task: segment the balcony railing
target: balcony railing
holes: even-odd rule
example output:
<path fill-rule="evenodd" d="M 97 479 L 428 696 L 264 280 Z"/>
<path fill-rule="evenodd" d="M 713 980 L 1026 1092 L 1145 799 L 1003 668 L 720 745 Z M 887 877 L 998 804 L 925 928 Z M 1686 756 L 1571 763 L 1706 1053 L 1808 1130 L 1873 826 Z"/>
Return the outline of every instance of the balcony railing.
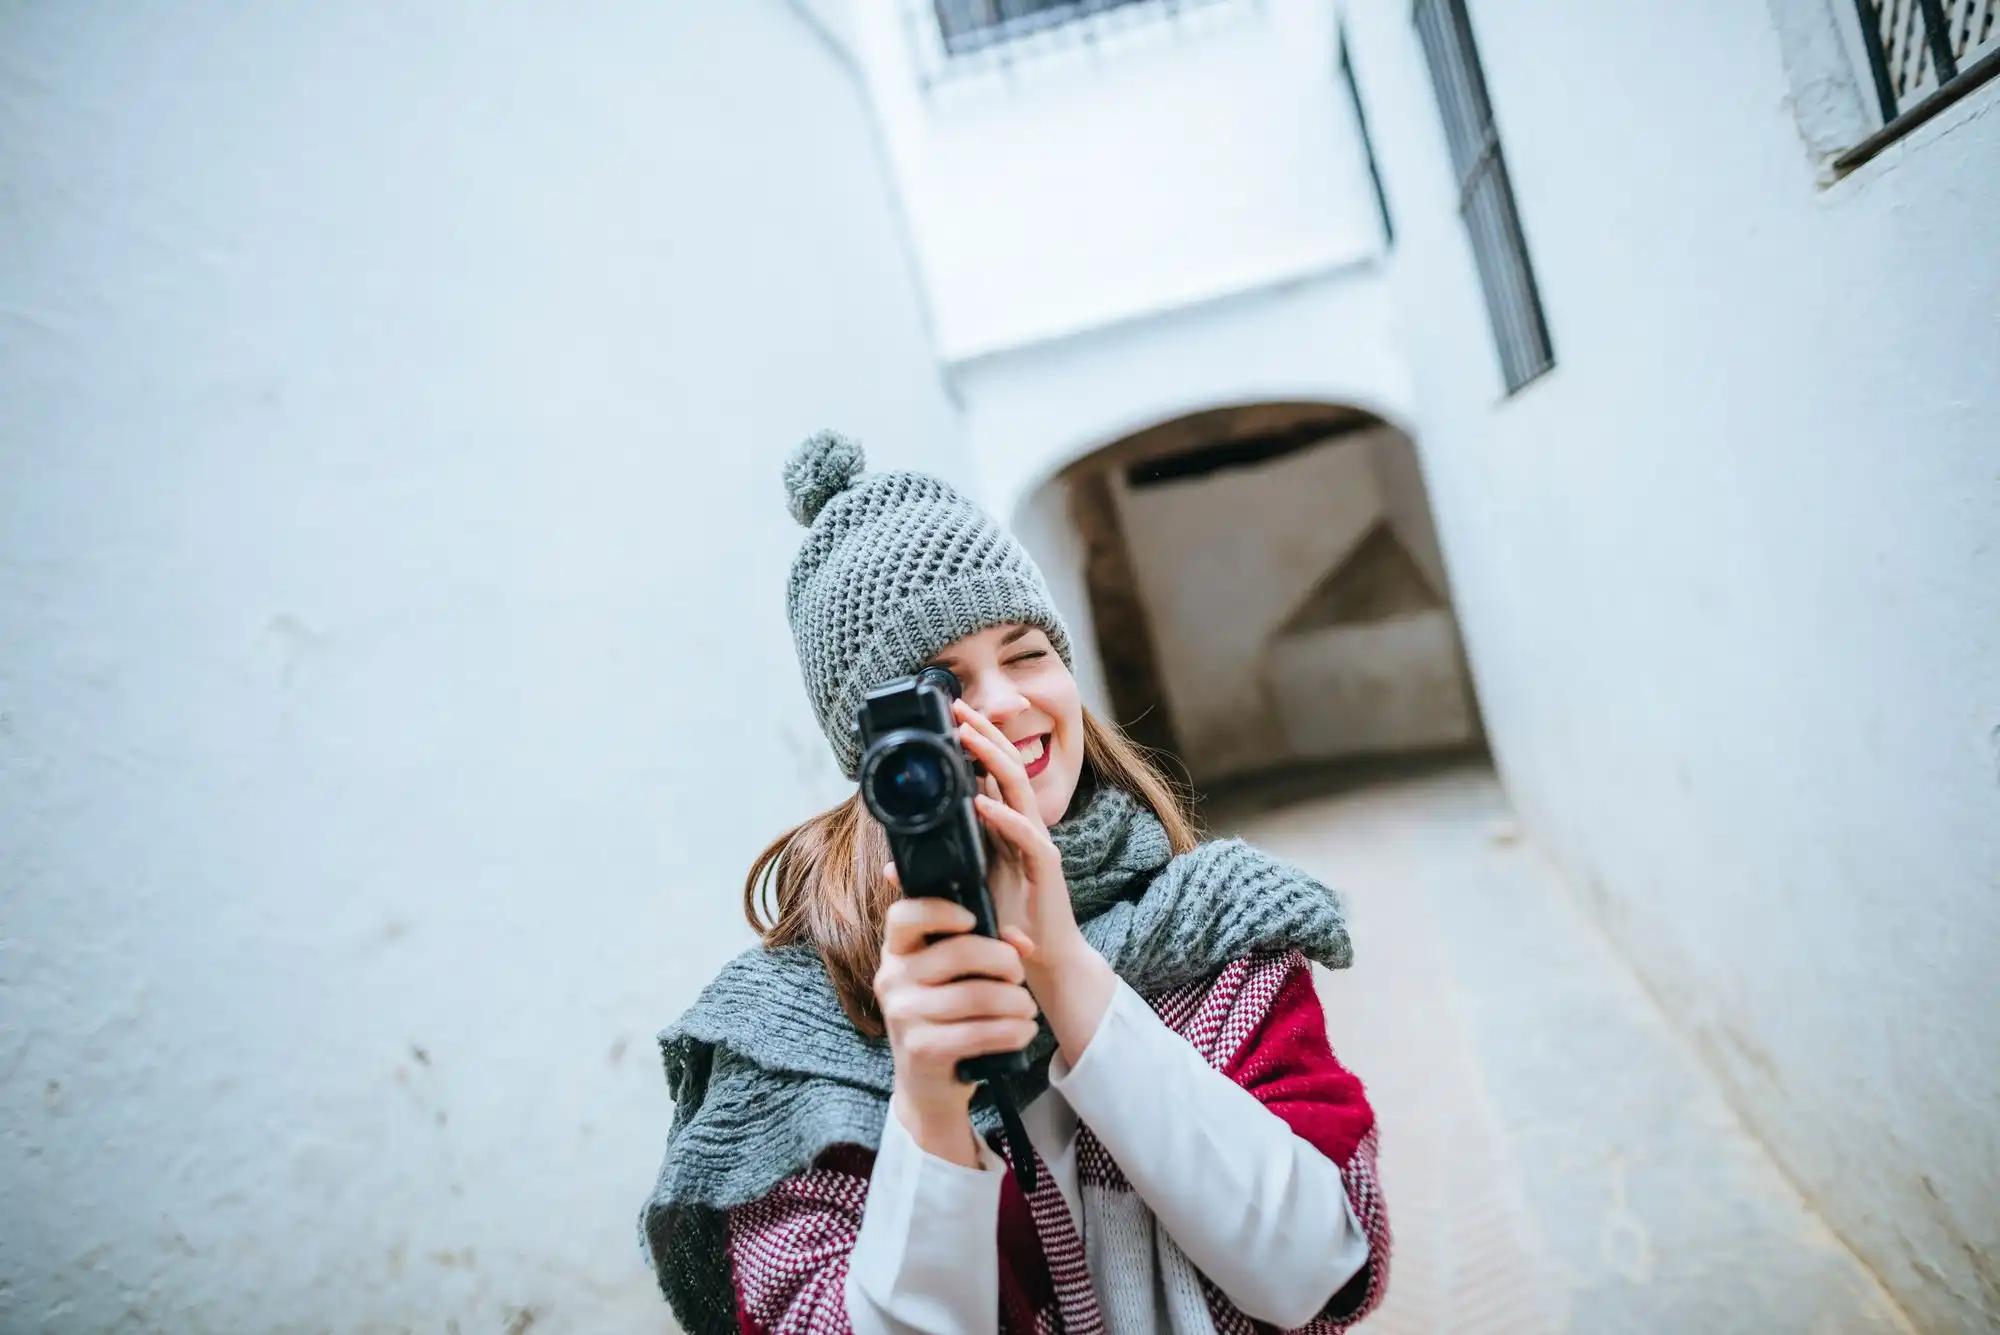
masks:
<path fill-rule="evenodd" d="M 1861 38 L 1883 123 L 1881 128 L 1839 158 L 1835 165 L 1844 170 L 1866 161 L 1888 143 L 1927 120 L 2000 71 L 2000 0 L 1856 0 Z"/>

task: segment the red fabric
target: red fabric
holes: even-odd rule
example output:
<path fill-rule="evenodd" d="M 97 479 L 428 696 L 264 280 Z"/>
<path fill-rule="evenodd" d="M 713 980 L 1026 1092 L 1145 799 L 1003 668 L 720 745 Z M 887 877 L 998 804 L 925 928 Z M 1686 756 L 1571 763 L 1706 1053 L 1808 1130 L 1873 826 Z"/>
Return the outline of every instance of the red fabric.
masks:
<path fill-rule="evenodd" d="M 729 1249 L 740 1330 L 746 1335 L 851 1335 L 844 1301 L 848 1261 L 858 1234 L 874 1155 L 857 1146 L 838 1146 L 823 1154 L 812 1169 L 783 1180 L 760 1200 L 727 1213 Z"/>
<path fill-rule="evenodd" d="M 1332 1052 L 1309 964 L 1300 955 L 1282 957 L 1283 975 L 1254 1029 L 1220 1068 L 1302 1138 L 1340 1166 L 1351 1207 L 1370 1244 L 1370 1261 L 1303 1330 L 1322 1335 L 1346 1329 L 1377 1307 L 1386 1293 L 1392 1238 L 1376 1175 L 1377 1142 L 1375 1118 L 1361 1081 L 1342 1066 Z M 1253 982 L 1243 989 L 1247 993 L 1258 991 Z M 1269 1329 L 1261 1323 L 1249 1323 L 1252 1328 Z"/>
<path fill-rule="evenodd" d="M 1342 1067 L 1331 1050 L 1318 997 L 1308 968 L 1289 968 L 1259 1026 L 1222 1068 L 1223 1072 L 1252 1093 L 1300 1136 L 1336 1163 L 1345 1164 L 1375 1124 L 1361 1081 Z"/>
<path fill-rule="evenodd" d="M 1307 960 L 1293 953 L 1235 961 L 1212 979 L 1149 1000 L 1163 1020 L 1305 1140 L 1340 1166 L 1351 1206 L 1370 1243 L 1370 1261 L 1304 1330 L 1312 1335 L 1336 1335 L 1375 1308 L 1386 1291 L 1391 1235 L 1377 1180 L 1375 1121 L 1361 1082 L 1341 1066 L 1331 1050 Z M 857 1237 L 874 1154 L 857 1146 L 830 1149 L 809 1171 L 785 1180 L 762 1200 L 729 1212 L 729 1251 L 742 1331 L 747 1335 L 850 1335 L 844 1300 L 848 1258 Z M 1011 1174 L 1003 1185 L 997 1227 L 1002 1331 L 1095 1329 L 1098 1319 L 1074 1222 L 1044 1166 L 1033 1198 L 1024 1197 Z M 1082 1128 L 1078 1150 L 1079 1172 L 1095 1185 L 1131 1189 L 1087 1126 Z M 1218 1333 L 1265 1331 L 1271 1327 L 1251 1321 L 1210 1286 L 1210 1302 Z"/>
<path fill-rule="evenodd" d="M 1002 1330 L 1033 1331 L 1036 1327 L 1036 1314 L 1057 1308 L 1056 1290 L 1028 1197 L 1023 1193 L 1013 1173 L 1008 1172 L 1002 1184 L 997 1233 L 999 1249 L 999 1284 Z M 1037 1156 L 1037 1184 L 1047 1181 L 1050 1175 Z"/>

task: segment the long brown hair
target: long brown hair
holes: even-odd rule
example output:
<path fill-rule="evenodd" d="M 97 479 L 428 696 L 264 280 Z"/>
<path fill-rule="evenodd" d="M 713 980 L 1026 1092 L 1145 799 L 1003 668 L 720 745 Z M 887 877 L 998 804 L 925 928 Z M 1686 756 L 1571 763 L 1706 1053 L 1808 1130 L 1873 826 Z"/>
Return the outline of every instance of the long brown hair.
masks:
<path fill-rule="evenodd" d="M 896 894 L 882 873 L 891 856 L 887 836 L 856 795 L 780 835 L 755 859 L 744 884 L 744 913 L 767 948 L 807 941 L 820 953 L 847 1017 L 863 1034 L 880 1037 L 885 1031 L 873 993 L 873 978 L 879 963 L 884 918 Z M 1129 739 L 1115 724 L 1097 718 L 1087 708 L 1082 711 L 1084 758 L 1079 793 L 1092 784 L 1119 787 L 1131 793 L 1160 820 L 1176 855 L 1195 846 L 1199 836 L 1183 788 L 1167 778 L 1145 749 Z"/>

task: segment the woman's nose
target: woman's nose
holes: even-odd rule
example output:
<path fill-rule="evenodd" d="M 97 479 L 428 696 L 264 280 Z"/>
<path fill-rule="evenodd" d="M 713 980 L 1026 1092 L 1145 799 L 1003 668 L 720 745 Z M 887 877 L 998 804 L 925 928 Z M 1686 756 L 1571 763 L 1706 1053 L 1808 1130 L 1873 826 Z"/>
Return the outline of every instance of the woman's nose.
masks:
<path fill-rule="evenodd" d="M 1027 702 L 1018 690 L 1002 676 L 979 674 L 973 681 L 965 683 L 966 702 L 998 726 L 1004 727 L 1006 721 L 1025 707 Z"/>

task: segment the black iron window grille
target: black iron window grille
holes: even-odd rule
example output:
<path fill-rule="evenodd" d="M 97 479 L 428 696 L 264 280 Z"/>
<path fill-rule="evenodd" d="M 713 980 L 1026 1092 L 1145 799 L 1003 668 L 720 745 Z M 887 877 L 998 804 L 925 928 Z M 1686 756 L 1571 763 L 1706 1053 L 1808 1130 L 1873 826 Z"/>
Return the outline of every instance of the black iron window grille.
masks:
<path fill-rule="evenodd" d="M 1883 126 L 1839 158 L 1835 165 L 1844 170 L 1869 159 L 1889 142 L 1930 118 L 2000 71 L 2000 0 L 1856 0 L 1861 42 Z"/>
<path fill-rule="evenodd" d="M 950 56 L 962 56 L 1088 18 L 1102 12 L 1153 0 L 932 0 L 945 50 Z"/>
<path fill-rule="evenodd" d="M 904 12 L 916 50 L 920 78 L 926 87 L 966 75 L 989 71 L 1012 72 L 1014 64 L 1040 56 L 1095 47 L 1127 34 L 1159 26 L 1174 27 L 1202 12 L 1232 9 L 1231 0 L 905 0 Z"/>
<path fill-rule="evenodd" d="M 1466 225 L 1482 285 L 1507 391 L 1516 391 L 1554 366 L 1553 350 L 1474 41 L 1464 0 L 1416 0 L 1415 19 L 1437 94 L 1459 193 L 1459 210 Z"/>

